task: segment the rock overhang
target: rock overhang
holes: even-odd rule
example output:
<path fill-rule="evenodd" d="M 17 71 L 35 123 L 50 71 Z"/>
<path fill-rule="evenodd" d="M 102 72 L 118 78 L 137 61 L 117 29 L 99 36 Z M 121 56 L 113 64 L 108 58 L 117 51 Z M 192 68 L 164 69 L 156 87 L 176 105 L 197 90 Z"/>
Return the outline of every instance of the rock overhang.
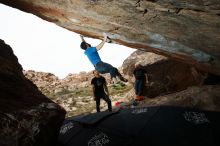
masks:
<path fill-rule="evenodd" d="M 128 0 L 121 1 L 113 0 L 83 0 L 79 1 L 75 0 L 64 1 L 42 0 L 14 0 L 10 1 L 4 0 L 0 0 L 0 3 L 2 3 L 36 15 L 46 20 L 54 23 L 71 31 L 91 37 L 101 39 L 104 31 L 106 32 L 111 39 L 113 43 L 117 43 L 125 46 L 148 51 L 167 56 L 176 60 L 190 64 L 202 70 L 220 75 L 220 18 L 220 2 L 217 0 L 204 0 L 197 1 L 183 0 L 179 1 L 161 0 L 136 0 L 138 1 Z"/>

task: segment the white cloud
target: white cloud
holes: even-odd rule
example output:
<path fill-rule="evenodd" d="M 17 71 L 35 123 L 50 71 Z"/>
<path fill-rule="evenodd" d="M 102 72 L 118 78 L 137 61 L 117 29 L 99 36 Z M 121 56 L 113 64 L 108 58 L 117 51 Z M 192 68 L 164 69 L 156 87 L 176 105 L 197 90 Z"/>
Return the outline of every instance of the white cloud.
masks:
<path fill-rule="evenodd" d="M 15 54 L 18 58 L 20 63 L 26 71 L 27 70 L 31 69 L 33 70 L 53 73 L 61 78 L 62 78 L 71 73 L 77 73 L 81 71 L 88 71 L 93 70 L 93 67 L 80 48 L 79 46 L 81 42 L 78 34 L 67 30 L 58 26 L 54 24 L 43 20 L 31 14 L 23 12 L 19 10 L 0 4 L 0 16 L 1 20 L 0 27 L 0 39 L 2 39 L 11 46 Z M 118 67 L 122 65 L 124 59 L 125 59 L 135 50 L 126 47 L 114 44 L 106 44 L 99 52 L 101 57 L 103 61 L 111 64 L 116 67 Z M 93 45 L 99 44 L 102 40 L 88 39 L 86 38 L 87 41 Z"/>

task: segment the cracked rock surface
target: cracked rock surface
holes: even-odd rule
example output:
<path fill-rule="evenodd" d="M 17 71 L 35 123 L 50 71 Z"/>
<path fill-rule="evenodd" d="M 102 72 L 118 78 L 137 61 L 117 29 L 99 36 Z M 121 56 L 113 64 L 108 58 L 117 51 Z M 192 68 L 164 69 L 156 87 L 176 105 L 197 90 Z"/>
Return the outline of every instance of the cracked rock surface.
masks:
<path fill-rule="evenodd" d="M 220 75 L 220 18 L 220 0 L 198 0 L 194 1 L 190 0 L 127 0 L 120 1 L 116 0 L 38 0 L 0 0 L 0 3 L 2 3 L 36 15 L 46 20 L 72 31 L 95 38 L 101 38 L 103 32 L 106 32 L 112 40 L 112 42 L 135 48 L 142 50 L 149 51 L 169 57 L 192 65 L 199 69 Z"/>
<path fill-rule="evenodd" d="M 29 80 L 24 76 L 22 72 L 22 68 L 12 50 L 11 47 L 4 43 L 4 41 L 0 40 L 0 146 L 26 146 L 30 145 L 37 146 L 42 146 L 55 145 L 60 126 L 65 116 L 65 111 L 58 105 L 53 102 L 40 92 L 36 86 Z"/>

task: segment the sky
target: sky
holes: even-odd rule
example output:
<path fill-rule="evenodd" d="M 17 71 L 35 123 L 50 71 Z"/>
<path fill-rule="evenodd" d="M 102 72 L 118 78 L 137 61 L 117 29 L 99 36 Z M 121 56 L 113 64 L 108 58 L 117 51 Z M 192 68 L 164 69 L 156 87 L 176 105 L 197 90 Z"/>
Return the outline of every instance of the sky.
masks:
<path fill-rule="evenodd" d="M 82 71 L 90 71 L 94 69 L 93 65 L 92 65 L 84 54 L 84 51 L 80 47 L 81 40 L 78 34 L 65 29 L 54 24 L 46 21 L 34 15 L 0 4 L 0 16 L 1 20 L 0 27 L 0 39 L 4 40 L 6 44 L 10 45 L 18 59 L 24 70 L 32 70 L 45 72 L 49 72 L 54 74 L 60 78 L 64 78 L 66 76 L 70 73 L 78 73 Z M 120 67 L 125 59 L 135 50 L 121 45 L 105 43 L 104 47 L 99 51 L 100 56 L 103 61 L 111 64 L 116 67 Z M 93 46 L 98 45 L 102 40 L 98 40 L 89 38 L 84 39 Z"/>

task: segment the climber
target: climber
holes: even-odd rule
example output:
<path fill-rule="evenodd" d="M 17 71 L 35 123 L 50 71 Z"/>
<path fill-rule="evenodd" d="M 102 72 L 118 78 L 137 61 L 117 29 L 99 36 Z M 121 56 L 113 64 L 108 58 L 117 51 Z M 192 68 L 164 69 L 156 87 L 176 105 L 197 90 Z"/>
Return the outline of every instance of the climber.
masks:
<path fill-rule="evenodd" d="M 136 100 L 139 101 L 143 100 L 144 98 L 143 93 L 146 82 L 147 81 L 148 83 L 148 78 L 146 72 L 143 68 L 140 63 L 136 63 L 135 66 L 135 70 L 134 68 L 133 74 L 135 78 L 135 82 L 134 89 L 135 87 Z"/>
<path fill-rule="evenodd" d="M 127 78 L 126 80 L 119 72 L 118 69 L 114 67 L 110 64 L 106 63 L 102 61 L 101 60 L 100 56 L 99 56 L 98 52 L 104 45 L 107 39 L 108 38 L 106 34 L 104 34 L 104 38 L 102 42 L 98 45 L 95 47 L 93 47 L 85 41 L 83 36 L 81 34 L 80 36 L 82 40 L 82 42 L 80 46 L 83 50 L 85 50 L 84 54 L 85 54 L 93 65 L 94 65 L 95 69 L 96 70 L 100 73 L 104 74 L 105 73 L 110 73 L 111 79 L 113 82 L 114 83 L 119 83 L 119 79 L 120 80 L 124 82 L 127 82 Z"/>
<path fill-rule="evenodd" d="M 104 77 L 100 75 L 98 71 L 95 70 L 93 71 L 94 77 L 91 81 L 93 93 L 94 100 L 96 101 L 96 108 L 97 112 L 100 112 L 100 99 L 102 98 L 106 102 L 108 106 L 108 110 L 111 111 L 112 111 L 112 107 L 110 97 L 109 99 L 109 94 L 106 81 Z"/>

